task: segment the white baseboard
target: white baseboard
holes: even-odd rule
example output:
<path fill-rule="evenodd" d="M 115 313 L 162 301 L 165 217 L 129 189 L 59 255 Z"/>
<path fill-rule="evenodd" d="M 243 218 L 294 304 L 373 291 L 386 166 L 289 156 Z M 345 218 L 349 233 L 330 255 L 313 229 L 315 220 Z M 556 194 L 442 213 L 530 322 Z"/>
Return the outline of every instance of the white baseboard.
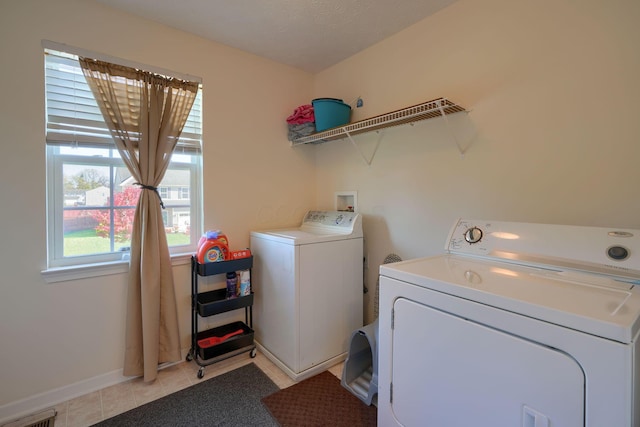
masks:
<path fill-rule="evenodd" d="M 296 382 L 302 381 L 328 369 L 333 366 L 345 360 L 347 356 L 347 351 L 341 354 L 312 367 L 300 372 L 295 372 L 282 362 L 274 355 L 257 341 L 254 342 L 257 348 L 262 354 L 290 377 L 290 378 Z"/>
<path fill-rule="evenodd" d="M 0 406 L 0 425 L 25 416 L 54 406 L 71 399 L 129 380 L 135 377 L 126 377 L 122 375 L 122 368 L 114 371 L 100 375 L 52 390 L 41 393 Z M 160 369 L 176 364 L 174 363 L 168 363 L 160 366 Z M 189 350 L 183 350 L 183 361 Z"/>
<path fill-rule="evenodd" d="M 0 425 L 13 419 L 19 418 L 49 407 L 52 407 L 58 404 L 94 391 L 129 380 L 131 378 L 122 376 L 122 369 L 114 371 L 45 392 L 4 405 L 0 407 Z"/>

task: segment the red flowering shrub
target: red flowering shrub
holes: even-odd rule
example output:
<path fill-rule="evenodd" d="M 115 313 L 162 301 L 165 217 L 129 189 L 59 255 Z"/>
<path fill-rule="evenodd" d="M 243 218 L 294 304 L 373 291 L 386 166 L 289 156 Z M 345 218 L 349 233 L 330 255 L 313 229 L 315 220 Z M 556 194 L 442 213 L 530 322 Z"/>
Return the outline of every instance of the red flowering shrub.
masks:
<path fill-rule="evenodd" d="M 114 194 L 114 206 L 125 206 L 129 208 L 117 208 L 113 209 L 113 224 L 114 240 L 117 242 L 125 242 L 131 240 L 132 225 L 135 212 L 135 207 L 138 201 L 141 189 L 134 187 L 127 187 L 121 192 Z M 110 234 L 111 217 L 110 210 L 101 210 L 93 210 L 93 217 L 97 220 L 98 224 L 95 229 L 98 236 L 102 237 L 109 238 Z"/>

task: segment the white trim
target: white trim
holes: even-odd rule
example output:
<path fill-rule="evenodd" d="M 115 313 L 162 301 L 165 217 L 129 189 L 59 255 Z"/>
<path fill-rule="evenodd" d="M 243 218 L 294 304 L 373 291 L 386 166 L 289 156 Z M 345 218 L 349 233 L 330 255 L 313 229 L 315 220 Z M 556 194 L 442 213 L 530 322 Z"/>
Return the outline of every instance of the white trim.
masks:
<path fill-rule="evenodd" d="M 97 390 L 129 380 L 131 378 L 122 376 L 122 368 L 114 371 L 94 377 L 52 390 L 34 395 L 11 403 L 0 406 L 0 424 L 38 411 Z"/>
<path fill-rule="evenodd" d="M 47 283 L 54 283 L 109 275 L 127 273 L 129 270 L 129 261 L 117 261 L 112 262 L 72 266 L 66 267 L 50 268 L 40 272 Z M 171 256 L 172 266 L 181 265 L 190 263 L 191 253 L 185 254 L 177 254 Z"/>
<path fill-rule="evenodd" d="M 79 397 L 89 393 L 94 392 L 113 385 L 128 381 L 137 377 L 126 377 L 122 375 L 122 369 L 118 369 L 104 374 L 99 375 L 68 385 L 44 392 L 0 406 L 0 426 L 8 422 L 54 406 L 71 399 Z M 158 368 L 161 369 L 183 362 L 189 350 L 187 349 L 182 349 L 182 361 L 163 364 Z"/>
<path fill-rule="evenodd" d="M 42 40 L 41 44 L 43 48 L 59 51 L 99 60 L 155 73 L 170 77 L 174 77 L 179 79 L 193 82 L 202 83 L 202 79 L 203 78 L 191 75 L 144 64 L 100 53 L 94 52 L 84 49 L 48 40 Z"/>
<path fill-rule="evenodd" d="M 328 369 L 333 366 L 338 364 L 346 360 L 348 354 L 346 352 L 311 367 L 298 373 L 295 372 L 282 362 L 273 354 L 258 342 L 254 340 L 254 343 L 259 352 L 272 362 L 285 373 L 295 382 L 300 382 Z"/>

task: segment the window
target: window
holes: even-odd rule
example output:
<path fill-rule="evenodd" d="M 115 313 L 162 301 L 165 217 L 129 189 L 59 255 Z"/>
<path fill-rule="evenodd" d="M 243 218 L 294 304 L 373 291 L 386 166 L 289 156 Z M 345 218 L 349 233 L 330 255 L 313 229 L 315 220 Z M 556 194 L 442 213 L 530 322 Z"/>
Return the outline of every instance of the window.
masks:
<path fill-rule="evenodd" d="M 189 199 L 190 197 L 189 188 L 187 187 L 182 186 L 178 188 L 178 198 L 181 199 Z"/>
<path fill-rule="evenodd" d="M 86 82 L 76 56 L 71 54 L 45 49 L 45 71 L 47 130 L 47 195 L 48 209 L 47 218 L 49 267 L 75 266 L 120 260 L 125 256 L 130 244 L 133 215 L 140 191 L 121 159 L 91 91 Z M 193 252 L 201 232 L 201 158 L 201 106 L 202 90 L 199 90 L 192 110 L 159 189 L 164 205 L 163 218 L 171 254 Z"/>
<path fill-rule="evenodd" d="M 169 198 L 169 188 L 167 187 L 158 187 L 158 191 L 160 196 L 163 200 Z"/>

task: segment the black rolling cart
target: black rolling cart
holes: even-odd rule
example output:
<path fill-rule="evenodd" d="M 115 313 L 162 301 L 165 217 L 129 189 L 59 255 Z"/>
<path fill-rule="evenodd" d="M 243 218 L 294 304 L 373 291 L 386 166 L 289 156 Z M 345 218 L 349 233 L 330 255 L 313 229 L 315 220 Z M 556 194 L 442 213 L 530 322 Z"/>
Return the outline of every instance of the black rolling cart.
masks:
<path fill-rule="evenodd" d="M 204 376 L 204 367 L 244 352 L 249 352 L 252 358 L 256 356 L 256 347 L 254 343 L 254 332 L 252 328 L 252 316 L 253 294 L 226 299 L 226 288 L 200 293 L 198 289 L 198 280 L 200 276 L 209 276 L 244 270 L 251 270 L 253 263 L 253 257 L 200 264 L 193 255 L 191 261 L 192 311 L 192 337 L 191 348 L 186 358 L 187 361 L 195 361 L 200 367 L 196 376 L 200 379 Z M 207 317 L 235 310 L 245 308 L 245 322 L 238 321 L 201 331 L 198 326 L 198 317 Z M 238 333 L 216 344 L 206 343 L 207 339 L 215 341 L 215 337 L 223 337 L 234 332 Z"/>

